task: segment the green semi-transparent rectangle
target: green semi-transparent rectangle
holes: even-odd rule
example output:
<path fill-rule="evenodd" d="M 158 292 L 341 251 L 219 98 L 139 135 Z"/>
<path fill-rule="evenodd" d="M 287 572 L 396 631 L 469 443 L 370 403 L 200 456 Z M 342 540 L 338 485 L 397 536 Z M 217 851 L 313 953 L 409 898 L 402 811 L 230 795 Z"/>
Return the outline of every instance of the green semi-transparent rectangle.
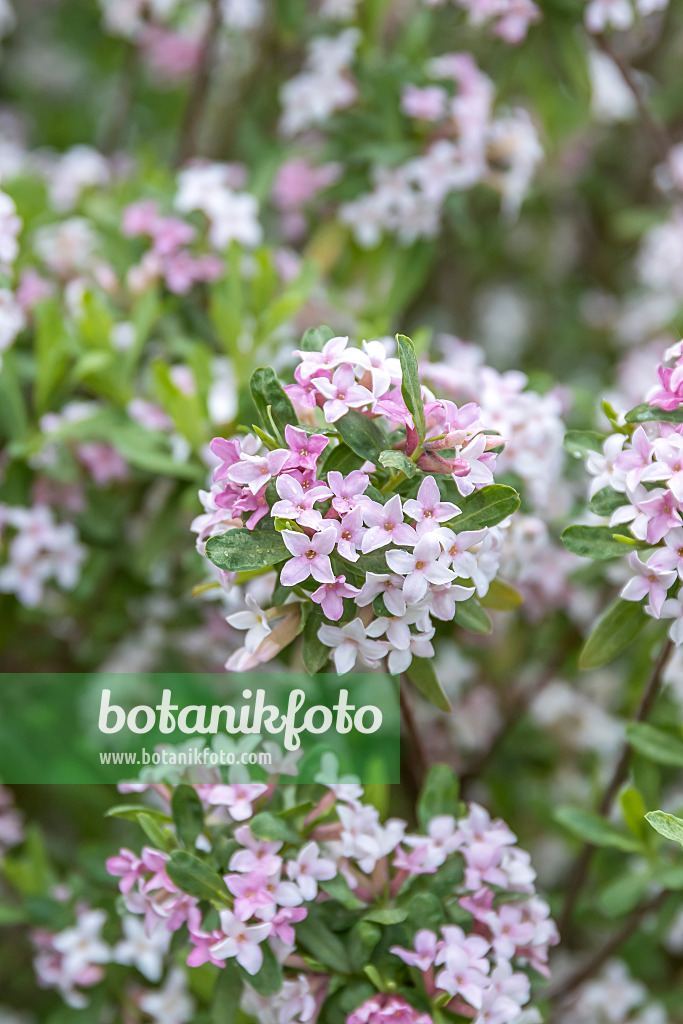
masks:
<path fill-rule="evenodd" d="M 161 673 L 7 673 L 0 675 L 0 782 L 12 784 L 72 784 L 140 782 L 298 781 L 331 784 L 350 781 L 393 784 L 400 782 L 400 721 L 397 679 L 381 673 L 312 676 L 285 672 L 225 674 Z"/>

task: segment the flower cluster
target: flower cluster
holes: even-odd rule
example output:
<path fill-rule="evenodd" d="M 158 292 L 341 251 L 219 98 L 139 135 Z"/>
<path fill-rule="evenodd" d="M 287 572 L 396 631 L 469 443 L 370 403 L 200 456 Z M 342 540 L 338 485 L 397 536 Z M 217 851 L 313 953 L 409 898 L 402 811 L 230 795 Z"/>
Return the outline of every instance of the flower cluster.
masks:
<path fill-rule="evenodd" d="M 530 26 L 540 20 L 541 12 L 534 0 L 453 0 L 456 4 L 467 11 L 469 23 L 474 26 L 490 23 L 492 34 L 510 44 L 518 44 L 525 39 Z M 424 0 L 431 6 L 441 6 L 446 0 Z"/>
<path fill-rule="evenodd" d="M 13 534 L 7 542 L 7 561 L 0 569 L 0 592 L 15 594 L 19 601 L 28 607 L 38 606 L 44 600 L 46 584 L 52 579 L 64 590 L 72 590 L 78 582 L 86 550 L 79 541 L 75 527 L 69 523 L 57 524 L 50 508 L 39 505 L 24 507 L 0 505 L 0 538 L 9 529 Z"/>
<path fill-rule="evenodd" d="M 368 957 L 387 929 L 385 952 L 377 956 L 373 980 L 381 981 L 381 990 L 347 1011 L 347 1024 L 376 1024 L 388 1020 L 417 1024 L 428 1021 L 433 1004 L 483 1021 L 515 1022 L 530 999 L 529 969 L 547 976 L 548 950 L 558 939 L 547 905 L 534 891 L 534 870 L 510 829 L 475 803 L 455 814 L 431 814 L 423 833 L 411 833 L 402 819 L 382 820 L 375 806 L 362 802 L 362 787 L 350 782 L 326 787 L 313 809 L 285 829 L 277 824 L 278 791 L 259 783 L 195 785 L 206 823 L 197 852 L 144 848 L 139 856 L 125 849 L 107 862 L 108 871 L 117 878 L 128 914 L 145 916 L 145 932 L 126 924 L 127 937 L 108 959 L 151 965 L 155 981 L 160 975 L 158 929 L 173 933 L 185 928 L 190 944 L 188 966 L 238 964 L 246 974 L 241 1006 L 265 1021 L 316 1021 L 326 1000 L 335 994 L 334 974 L 361 972 L 366 960 L 354 967 L 353 942 L 360 942 Z M 335 943 L 326 922 L 340 905 L 346 907 L 347 922 Z M 220 854 L 217 839 L 230 834 L 227 868 L 217 875 L 211 865 Z M 207 912 L 195 884 L 200 870 L 204 885 L 213 877 L 213 908 Z M 280 980 L 275 990 L 265 991 L 259 979 L 276 970 Z M 420 883 L 424 877 L 443 892 L 441 904 Z M 140 960 L 134 940 L 143 948 L 153 939 L 155 952 Z M 52 938 L 53 946 L 65 947 L 64 934 Z M 281 838 L 264 838 L 264 831 L 283 834 Z M 334 958 L 351 956 L 348 967 Z M 171 793 L 157 786 L 165 802 Z M 388 982 L 392 997 L 381 995 Z M 194 875 L 183 871 L 192 862 Z M 311 956 L 317 968 L 308 971 Z"/>
<path fill-rule="evenodd" d="M 0 785 L 0 861 L 4 852 L 18 845 L 24 839 L 24 826 L 22 814 L 15 808 L 11 790 L 4 786 Z"/>
<path fill-rule="evenodd" d="M 626 601 L 639 602 L 646 598 L 645 611 L 654 618 L 674 619 L 669 632 L 675 644 L 683 644 L 683 595 L 679 595 L 679 582 L 683 577 L 683 434 L 681 410 L 683 406 L 683 343 L 678 343 L 666 352 L 666 361 L 674 366 L 660 364 L 658 371 L 660 382 L 648 395 L 648 402 L 628 414 L 626 427 L 618 430 L 605 441 L 602 453 L 589 453 L 586 466 L 593 479 L 590 490 L 594 505 L 604 496 L 611 505 L 610 525 L 620 535 L 627 526 L 632 536 L 630 543 L 643 550 L 632 550 L 627 558 L 632 575 L 620 593 Z"/>
<path fill-rule="evenodd" d="M 256 566 L 248 551 L 257 552 L 263 538 L 271 537 L 262 566 L 281 563 L 277 592 L 283 596 L 264 611 L 252 596 L 245 610 L 227 618 L 235 628 L 248 630 L 244 648 L 227 665 L 241 670 L 272 658 L 298 631 L 302 615 L 311 613 L 310 602 L 320 607 L 317 637 L 324 650 L 331 649 L 337 672 L 349 672 L 358 659 L 374 668 L 387 656 L 390 673 L 406 671 L 414 657 L 429 658 L 433 653 L 434 620 L 452 621 L 458 603 L 485 596 L 498 566 L 497 546 L 489 528 L 515 509 L 516 497 L 511 489 L 497 492 L 502 501 L 497 515 L 487 515 L 478 501 L 476 513 L 462 515 L 468 498 L 492 484 L 497 452 L 505 438 L 488 432 L 480 408 L 472 401 L 460 407 L 420 387 L 412 344 L 404 338 L 401 360 L 390 355 L 382 341 L 364 342 L 362 348 L 349 347 L 347 337 L 332 337 L 319 348 L 300 350 L 293 383 L 282 390 L 274 380 L 272 398 L 298 417 L 298 425 L 285 422 L 280 441 L 266 434 L 212 442 L 212 452 L 220 459 L 211 493 L 204 496 L 206 513 L 193 524 L 202 542 L 212 533 L 206 554 L 224 571 Z M 363 610 L 351 619 L 350 608 Z"/>
<path fill-rule="evenodd" d="M 430 61 L 427 68 L 428 77 L 435 83 L 422 87 L 407 84 L 402 97 L 402 111 L 412 122 L 421 140 L 427 133 L 426 151 L 396 168 L 375 167 L 373 190 L 342 206 L 340 212 L 341 221 L 351 226 L 359 244 L 371 248 L 378 244 L 383 232 L 394 232 L 405 245 L 423 237 L 433 237 L 439 233 L 442 207 L 450 193 L 470 189 L 483 181 L 502 193 L 504 211 L 511 216 L 517 212 L 543 155 L 534 124 L 526 110 L 518 108 L 497 117 L 493 116 L 494 84 L 479 68 L 473 56 L 465 52 L 444 54 Z"/>
<path fill-rule="evenodd" d="M 589 0 L 585 9 L 584 18 L 586 26 L 590 32 L 598 34 L 608 29 L 625 30 L 630 28 L 634 23 L 636 16 L 645 17 L 666 10 L 669 0 L 634 0 L 633 4 L 631 0 Z"/>

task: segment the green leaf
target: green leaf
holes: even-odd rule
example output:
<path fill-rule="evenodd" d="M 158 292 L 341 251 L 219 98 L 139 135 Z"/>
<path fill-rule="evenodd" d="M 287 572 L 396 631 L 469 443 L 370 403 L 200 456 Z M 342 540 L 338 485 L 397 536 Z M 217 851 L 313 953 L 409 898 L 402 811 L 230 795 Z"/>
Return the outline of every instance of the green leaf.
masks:
<path fill-rule="evenodd" d="M 367 916 L 355 924 L 349 933 L 347 941 L 348 956 L 354 973 L 361 971 L 367 963 L 371 961 L 373 952 L 382 935 L 382 930 L 379 926 L 382 922 L 373 923 L 372 919 Z"/>
<path fill-rule="evenodd" d="M 381 453 L 386 449 L 387 443 L 385 435 L 376 422 L 358 411 L 351 409 L 342 417 L 335 424 L 339 433 L 346 444 L 356 455 L 375 464 L 379 462 Z"/>
<path fill-rule="evenodd" d="M 625 823 L 636 838 L 642 841 L 646 838 L 645 819 L 646 808 L 643 797 L 637 788 L 630 786 L 623 791 L 620 796 L 620 802 Z"/>
<path fill-rule="evenodd" d="M 624 650 L 646 624 L 648 619 L 641 605 L 636 602 L 631 602 L 618 598 L 607 610 L 598 622 L 586 641 L 580 655 L 579 664 L 582 669 L 592 669 L 604 665 Z"/>
<path fill-rule="evenodd" d="M 236 964 L 231 960 L 227 960 L 224 968 L 219 971 L 213 991 L 210 1015 L 210 1024 L 235 1024 L 240 1007 L 240 1002 L 243 989 L 243 984 Z"/>
<path fill-rule="evenodd" d="M 574 554 L 584 557 L 602 560 L 622 556 L 635 547 L 640 547 L 639 543 L 629 536 L 615 531 L 612 527 L 606 526 L 573 525 L 565 529 L 561 537 L 562 542 L 567 549 Z"/>
<path fill-rule="evenodd" d="M 418 800 L 417 809 L 418 820 L 422 829 L 426 830 L 431 819 L 440 815 L 451 815 L 457 818 L 459 811 L 459 780 L 451 768 L 444 764 L 435 764 L 429 770 Z"/>
<path fill-rule="evenodd" d="M 602 452 L 605 439 L 604 435 L 591 431 L 572 430 L 567 432 L 564 439 L 564 447 L 567 452 L 576 458 L 584 458 L 592 452 Z"/>
<path fill-rule="evenodd" d="M 36 325 L 34 347 L 36 366 L 35 405 L 39 412 L 44 412 L 56 387 L 64 375 L 68 359 L 68 341 L 61 306 L 57 299 L 50 298 L 41 302 L 33 309 Z"/>
<path fill-rule="evenodd" d="M 337 471 L 345 475 L 349 474 L 353 470 L 359 469 L 365 460 L 363 457 L 358 455 L 344 443 L 340 443 L 329 451 L 329 455 L 325 459 L 323 465 L 323 470 L 325 474 L 331 471 Z"/>
<path fill-rule="evenodd" d="M 13 353 L 5 352 L 2 357 L 0 373 L 0 428 L 5 437 L 13 441 L 22 441 L 28 432 L 29 420 Z"/>
<path fill-rule="evenodd" d="M 408 478 L 412 478 L 418 470 L 415 463 L 405 455 L 402 451 L 390 449 L 380 453 L 379 460 L 380 464 L 386 468 L 402 472 Z"/>
<path fill-rule="evenodd" d="M 171 804 L 173 817 L 179 839 L 184 846 L 191 850 L 195 848 L 196 841 L 204 826 L 204 815 L 201 801 L 194 787 L 184 784 L 174 787 Z"/>
<path fill-rule="evenodd" d="M 139 824 L 154 846 L 168 853 L 176 844 L 173 834 L 167 829 L 162 827 L 151 813 L 143 813 L 138 816 Z"/>
<path fill-rule="evenodd" d="M 683 847 L 683 820 L 673 815 L 659 810 L 648 812 L 645 816 L 649 824 L 659 833 L 666 838 L 675 842 Z"/>
<path fill-rule="evenodd" d="M 127 804 L 123 805 L 117 805 L 107 810 L 105 816 L 108 817 L 121 818 L 133 821 L 138 822 L 141 814 L 146 814 L 164 823 L 170 823 L 173 819 L 163 812 L 153 808 L 142 805 Z"/>
<path fill-rule="evenodd" d="M 635 909 L 646 895 L 652 884 L 652 877 L 650 872 L 635 872 L 631 868 L 625 873 L 617 877 L 604 888 L 599 896 L 599 902 L 603 910 L 611 917 L 618 917 Z"/>
<path fill-rule="evenodd" d="M 345 878 L 340 874 L 331 879 L 322 881 L 318 885 L 347 910 L 355 910 L 363 908 L 366 904 L 362 901 L 354 894 Z"/>
<path fill-rule="evenodd" d="M 301 340 L 300 347 L 301 351 L 321 351 L 325 343 L 336 336 L 330 327 L 322 325 L 316 328 L 310 328 L 306 330 Z"/>
<path fill-rule="evenodd" d="M 402 380 L 401 391 L 407 407 L 412 414 L 415 427 L 420 441 L 424 441 L 426 434 L 426 423 L 416 353 L 412 341 L 404 335 L 396 335 L 398 353 L 402 371 Z"/>
<path fill-rule="evenodd" d="M 251 531 L 245 528 L 236 528 L 224 534 L 208 539 L 206 547 L 206 555 L 219 568 L 229 571 L 248 571 L 266 568 L 283 561 L 289 557 L 289 553 L 279 533 L 267 531 Z"/>
<path fill-rule="evenodd" d="M 230 906 L 231 899 L 226 886 L 221 876 L 204 861 L 195 855 L 187 851 L 176 850 L 172 854 L 166 866 L 167 873 L 171 879 L 179 888 L 200 900 L 206 900 L 223 908 Z"/>
<path fill-rule="evenodd" d="M 318 636 L 318 632 L 325 619 L 321 609 L 316 606 L 310 609 L 302 632 L 302 657 L 306 671 L 310 674 L 314 674 L 320 671 L 330 658 L 331 649 L 322 643 Z"/>
<path fill-rule="evenodd" d="M 610 516 L 615 511 L 626 503 L 625 495 L 619 493 L 609 487 L 605 487 L 596 493 L 590 500 L 590 508 L 596 515 L 603 516 Z"/>
<path fill-rule="evenodd" d="M 454 617 L 455 621 L 465 629 L 471 632 L 484 635 L 489 635 L 492 631 L 492 624 L 488 615 L 484 609 L 474 597 L 470 599 L 456 603 Z"/>
<path fill-rule="evenodd" d="M 286 425 L 296 426 L 298 422 L 292 403 L 279 381 L 276 372 L 270 367 L 261 367 L 256 369 L 252 375 L 250 383 L 252 397 L 261 418 L 263 427 L 268 432 L 271 428 L 271 418 L 283 437 Z"/>
<path fill-rule="evenodd" d="M 363 916 L 363 920 L 369 922 L 381 925 L 388 926 L 400 923 L 407 919 L 408 913 L 405 908 L 395 907 L 386 907 L 371 910 Z"/>
<path fill-rule="evenodd" d="M 308 917 L 295 926 L 297 943 L 307 950 L 317 962 L 332 968 L 336 973 L 349 974 L 352 970 L 344 943 L 327 927 L 319 913 L 314 914 L 311 906 Z"/>
<path fill-rule="evenodd" d="M 523 604 L 523 597 L 514 587 L 499 578 L 495 578 L 490 584 L 486 595 L 478 599 L 482 606 L 493 610 L 510 611 L 514 611 Z"/>
<path fill-rule="evenodd" d="M 461 514 L 449 522 L 449 527 L 455 533 L 478 530 L 487 527 L 495 526 L 516 511 L 520 503 L 520 496 L 514 488 L 504 485 L 495 484 L 484 487 L 461 499 L 452 481 L 447 480 L 444 488 L 448 493 L 449 500 L 454 500 L 461 509 Z"/>
<path fill-rule="evenodd" d="M 263 964 L 257 974 L 251 975 L 243 969 L 240 965 L 236 965 L 240 977 L 250 985 L 259 995 L 266 996 L 274 995 L 281 989 L 283 982 L 282 970 L 269 944 L 266 940 L 259 945 L 263 955 Z"/>
<path fill-rule="evenodd" d="M 450 712 L 451 706 L 437 678 L 433 663 L 430 659 L 420 658 L 414 656 L 406 672 L 407 676 L 429 702 L 442 710 Z"/>
<path fill-rule="evenodd" d="M 647 723 L 634 723 L 627 724 L 626 731 L 626 738 L 633 748 L 641 755 L 655 763 L 678 768 L 683 767 L 683 740 L 672 734 Z"/>
<path fill-rule="evenodd" d="M 642 404 L 637 406 L 626 414 L 625 419 L 627 423 L 636 424 L 655 421 L 674 423 L 683 423 L 683 405 L 673 410 L 666 410 L 660 407 L 646 404 Z"/>
<path fill-rule="evenodd" d="M 636 852 L 642 850 L 642 844 L 631 836 L 625 834 L 600 815 L 572 806 L 561 806 L 555 810 L 554 817 L 557 822 L 580 839 L 595 846 L 619 849 L 625 852 Z"/>
<path fill-rule="evenodd" d="M 206 442 L 207 436 L 202 407 L 198 394 L 194 393 L 189 395 L 179 389 L 172 378 L 170 367 L 161 360 L 155 360 L 151 363 L 150 370 L 155 391 L 161 405 L 171 418 L 178 430 L 190 443 L 194 449 L 199 449 Z"/>
<path fill-rule="evenodd" d="M 265 811 L 257 814 L 250 820 L 249 825 L 251 831 L 256 838 L 261 840 L 283 842 L 296 842 L 298 837 L 296 833 L 288 826 L 284 820 L 271 812 Z"/>

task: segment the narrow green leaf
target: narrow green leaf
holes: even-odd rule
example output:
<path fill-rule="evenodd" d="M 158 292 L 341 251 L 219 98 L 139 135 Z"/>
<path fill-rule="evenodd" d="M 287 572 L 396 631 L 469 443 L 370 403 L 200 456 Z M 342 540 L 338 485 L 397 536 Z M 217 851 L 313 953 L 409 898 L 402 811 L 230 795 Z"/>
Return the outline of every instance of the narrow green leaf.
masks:
<path fill-rule="evenodd" d="M 412 478 L 417 472 L 416 464 L 401 451 L 390 449 L 380 453 L 379 460 L 380 464 L 386 468 L 402 472 L 408 478 Z"/>
<path fill-rule="evenodd" d="M 673 410 L 666 410 L 658 406 L 654 406 L 647 404 L 642 404 L 637 406 L 626 414 L 625 419 L 627 423 L 636 424 L 655 421 L 674 423 L 683 423 L 683 405 Z"/>
<path fill-rule="evenodd" d="M 619 849 L 625 852 L 635 852 L 642 850 L 642 844 L 630 835 L 626 835 L 604 818 L 597 814 L 572 806 L 561 806 L 555 810 L 554 817 L 557 822 L 580 839 L 595 846 Z"/>
<path fill-rule="evenodd" d="M 450 712 L 451 708 L 449 701 L 440 684 L 431 660 L 414 656 L 409 667 L 406 671 L 407 676 L 429 702 L 442 710 Z"/>
<path fill-rule="evenodd" d="M 219 971 L 213 991 L 210 1015 L 210 1024 L 235 1024 L 239 1011 L 243 985 L 236 963 L 231 960 L 227 960 L 224 968 Z"/>
<path fill-rule="evenodd" d="M 342 974 L 349 974 L 351 969 L 345 945 L 325 924 L 320 914 L 312 912 L 311 907 L 308 917 L 296 925 L 296 936 L 299 944 L 311 954 L 316 961 Z"/>
<path fill-rule="evenodd" d="M 396 335 L 399 358 L 402 370 L 402 380 L 401 391 L 407 407 L 412 414 L 415 427 L 420 441 L 424 441 L 426 434 L 426 423 L 416 353 L 412 341 L 404 335 Z"/>
<path fill-rule="evenodd" d="M 645 817 L 649 824 L 659 833 L 666 838 L 675 842 L 683 847 L 683 820 L 673 815 L 659 810 L 648 812 Z"/>
<path fill-rule="evenodd" d="M 475 530 L 496 525 L 514 513 L 520 505 L 520 496 L 514 488 L 504 485 L 495 484 L 484 487 L 463 498 L 459 494 L 452 480 L 448 479 L 444 483 L 443 488 L 448 499 L 456 502 L 462 513 L 449 522 L 449 528 L 456 533 Z"/>
<path fill-rule="evenodd" d="M 138 816 L 138 822 L 154 846 L 168 853 L 176 844 L 173 834 L 167 829 L 162 827 L 153 815 L 148 813 L 143 813 Z"/>
<path fill-rule="evenodd" d="M 325 325 L 322 325 L 316 328 L 310 328 L 303 334 L 300 345 L 301 351 L 321 351 L 325 343 L 335 336 L 331 328 Z"/>
<path fill-rule="evenodd" d="M 441 815 L 451 815 L 457 818 L 459 810 L 459 780 L 451 768 L 444 764 L 440 763 L 432 766 L 428 773 L 418 800 L 417 809 L 418 820 L 422 829 L 426 830 L 428 825 L 432 818 Z"/>
<path fill-rule="evenodd" d="M 220 568 L 229 571 L 248 571 L 269 567 L 285 560 L 289 557 L 289 553 L 279 533 L 267 531 L 251 531 L 238 527 L 226 533 L 209 539 L 206 546 L 207 557 Z"/>
<path fill-rule="evenodd" d="M 204 827 L 204 815 L 201 801 L 194 787 L 182 784 L 174 788 L 171 803 L 173 818 L 180 841 L 187 848 L 193 851 L 197 839 Z"/>
<path fill-rule="evenodd" d="M 250 381 L 251 393 L 265 430 L 270 432 L 271 426 L 271 418 L 284 440 L 284 431 L 286 425 L 296 426 L 298 422 L 292 403 L 279 381 L 276 372 L 270 367 L 259 367 L 253 373 Z"/>
<path fill-rule="evenodd" d="M 634 723 L 627 724 L 626 731 L 626 738 L 633 748 L 641 755 L 655 763 L 678 768 L 683 767 L 683 740 L 672 734 L 647 723 Z"/>
<path fill-rule="evenodd" d="M 331 649 L 322 643 L 318 637 L 318 632 L 325 619 L 321 609 L 316 606 L 310 609 L 303 629 L 302 638 L 302 657 L 306 671 L 310 674 L 314 674 L 320 671 L 330 658 Z"/>
<path fill-rule="evenodd" d="M 358 411 L 352 409 L 336 422 L 337 429 L 346 445 L 358 456 L 375 464 L 379 462 L 381 454 L 387 447 L 387 440 L 383 432 L 376 422 Z"/>
<path fill-rule="evenodd" d="M 516 589 L 506 582 L 496 577 L 490 584 L 486 595 L 478 599 L 481 605 L 492 610 L 511 611 L 515 610 L 523 604 L 523 597 Z"/>
<path fill-rule="evenodd" d="M 251 831 L 257 839 L 282 842 L 296 842 L 298 837 L 282 818 L 268 811 L 257 813 L 250 821 L 249 826 Z"/>
<path fill-rule="evenodd" d="M 578 662 L 582 669 L 592 669 L 604 665 L 624 650 L 646 624 L 648 619 L 641 605 L 636 602 L 631 602 L 618 598 L 607 610 L 598 622 L 584 645 Z"/>
<path fill-rule="evenodd" d="M 590 431 L 571 430 L 565 434 L 564 443 L 564 447 L 567 452 L 576 458 L 584 458 L 592 452 L 602 452 L 605 439 L 605 436 L 596 432 Z"/>
<path fill-rule="evenodd" d="M 179 888 L 200 900 L 206 900 L 224 908 L 230 905 L 231 899 L 222 877 L 205 862 L 195 855 L 187 851 L 176 850 L 172 854 L 166 866 L 167 873 L 171 879 Z"/>
<path fill-rule="evenodd" d="M 638 542 L 629 536 L 615 531 L 612 527 L 606 526 L 573 525 L 565 529 L 561 537 L 563 545 L 572 553 L 580 556 L 600 560 L 623 556 L 631 549 L 639 546 Z"/>
<path fill-rule="evenodd" d="M 615 491 L 609 487 L 605 487 L 596 493 L 590 500 L 590 508 L 596 515 L 603 516 L 610 516 L 615 511 L 626 503 L 626 499 L 625 495 Z"/>
<path fill-rule="evenodd" d="M 488 615 L 484 609 L 474 597 L 465 601 L 457 602 L 455 606 L 455 613 L 454 617 L 455 621 L 465 629 L 471 632 L 479 634 L 487 635 L 492 632 L 492 624 Z"/>

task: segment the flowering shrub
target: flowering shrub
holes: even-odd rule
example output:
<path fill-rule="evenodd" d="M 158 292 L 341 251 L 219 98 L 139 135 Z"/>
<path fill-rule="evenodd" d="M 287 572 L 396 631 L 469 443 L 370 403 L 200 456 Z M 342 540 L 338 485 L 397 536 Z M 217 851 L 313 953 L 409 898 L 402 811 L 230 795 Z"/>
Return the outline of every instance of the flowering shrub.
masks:
<path fill-rule="evenodd" d="M 518 1022 L 645 1024 L 680 1021 L 683 655 L 680 314 L 683 248 L 680 58 L 683 10 L 662 0 L 405 0 L 322 0 L 268 4 L 260 0 L 0 0 L 0 659 L 4 673 L 82 672 L 85 707 L 99 672 L 199 672 L 227 669 L 307 670 L 332 690 L 354 668 L 387 673 L 402 702 L 402 785 L 293 782 L 297 758 L 279 755 L 272 774 L 185 777 L 160 766 L 145 771 L 110 815 L 107 787 L 0 787 L 0 1023 L 5 1024 L 163 1024 Z M 0 679 L 0 744 L 21 762 L 44 754 L 18 748 Z M 46 709 L 26 700 L 21 712 L 39 721 Z M 225 749 L 253 752 L 251 736 Z"/>
<path fill-rule="evenodd" d="M 513 488 L 493 484 L 496 453 L 506 439 L 487 433 L 481 410 L 473 401 L 461 406 L 435 398 L 421 385 L 414 347 L 408 338 L 397 336 L 399 358 L 390 357 L 382 341 L 364 342 L 362 348 L 348 347 L 348 340 L 323 329 L 305 334 L 293 383 L 282 388 L 272 370 L 257 370 L 252 379 L 252 395 L 264 428 L 235 440 L 214 439 L 210 447 L 220 461 L 211 493 L 203 497 L 208 510 L 195 524 L 207 554 L 222 572 L 261 572 L 281 564 L 265 611 L 250 594 L 247 608 L 228 617 L 234 627 L 247 630 L 245 645 L 227 662 L 230 669 L 249 669 L 275 656 L 303 629 L 303 661 L 309 672 L 321 670 L 331 654 L 337 673 L 349 672 L 358 660 L 374 668 L 385 658 L 392 675 L 411 670 L 414 657 L 420 665 L 415 681 L 437 703 L 445 700 L 427 660 L 433 656 L 434 620 L 459 622 L 486 631 L 488 619 L 478 600 L 487 596 L 499 562 L 489 530 L 515 511 L 520 501 Z"/>

